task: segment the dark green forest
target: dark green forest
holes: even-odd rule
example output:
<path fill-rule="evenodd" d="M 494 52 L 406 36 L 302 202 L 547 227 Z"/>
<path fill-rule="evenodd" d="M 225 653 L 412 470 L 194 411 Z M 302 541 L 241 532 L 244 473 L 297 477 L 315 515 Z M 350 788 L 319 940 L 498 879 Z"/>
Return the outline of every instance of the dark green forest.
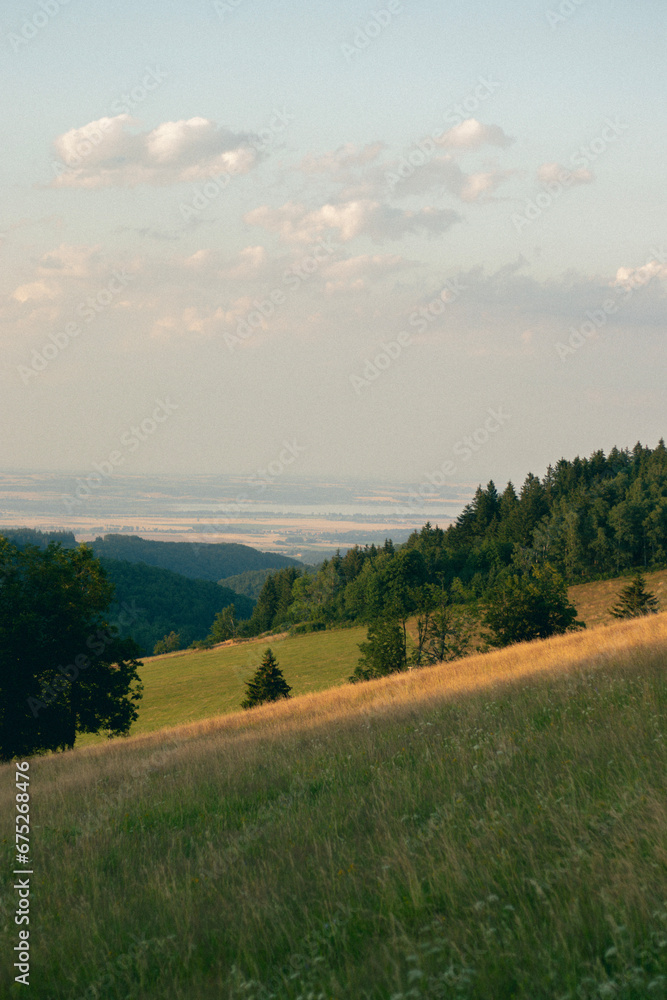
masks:
<path fill-rule="evenodd" d="M 243 620 L 252 614 L 254 600 L 207 580 L 190 578 L 172 571 L 140 562 L 132 562 L 103 557 L 99 560 L 115 592 L 109 615 L 116 621 L 121 620 L 120 637 L 134 639 L 142 655 L 151 655 L 155 644 L 172 630 L 180 634 L 180 649 L 206 637 L 216 614 L 233 603 L 237 617 Z M 1 533 L 19 547 L 35 545 L 43 549 L 51 541 L 58 542 L 66 549 L 76 548 L 78 544 L 74 535 L 68 532 L 43 532 L 32 529 L 6 529 Z M 126 624 L 128 607 L 131 620 Z M 172 544 L 156 542 L 155 545 Z"/>
<path fill-rule="evenodd" d="M 388 539 L 383 546 L 355 547 L 324 562 L 317 572 L 307 573 L 291 566 L 268 576 L 244 633 L 251 634 L 310 623 L 315 627 L 374 621 L 383 616 L 395 617 L 419 611 L 434 587 L 445 593 L 449 603 L 477 602 L 517 573 L 548 563 L 569 584 L 616 576 L 637 568 L 650 569 L 667 566 L 667 450 L 662 439 L 654 450 L 638 443 L 633 449 L 597 451 L 588 458 L 562 459 L 541 478 L 529 473 L 518 492 L 510 481 L 500 493 L 492 481 L 480 488 L 452 525 L 445 529 L 427 524 L 398 548 Z"/>
<path fill-rule="evenodd" d="M 260 594 L 265 581 L 270 574 L 275 570 L 269 568 L 258 570 L 251 570 L 218 580 L 219 585 L 227 588 L 256 600 Z"/>
<path fill-rule="evenodd" d="M 108 578 L 115 587 L 115 598 L 110 611 L 111 616 L 119 615 L 125 603 L 136 606 L 140 611 L 129 626 L 122 629 L 120 634 L 134 639 L 141 651 L 141 655 L 151 655 L 156 643 L 173 630 L 180 635 L 180 649 L 206 636 L 216 614 L 233 603 L 239 618 L 249 618 L 255 605 L 251 599 L 209 581 L 191 579 L 171 571 L 138 563 L 101 558 L 100 562 Z"/>
<path fill-rule="evenodd" d="M 253 570 L 274 569 L 290 566 L 301 565 L 297 560 L 274 553 L 262 552 L 249 546 L 233 543 L 170 542 L 149 540 L 136 536 L 111 534 L 96 538 L 91 544 L 95 556 L 131 562 L 141 562 L 173 571 L 187 577 L 215 582 L 227 577 Z"/>

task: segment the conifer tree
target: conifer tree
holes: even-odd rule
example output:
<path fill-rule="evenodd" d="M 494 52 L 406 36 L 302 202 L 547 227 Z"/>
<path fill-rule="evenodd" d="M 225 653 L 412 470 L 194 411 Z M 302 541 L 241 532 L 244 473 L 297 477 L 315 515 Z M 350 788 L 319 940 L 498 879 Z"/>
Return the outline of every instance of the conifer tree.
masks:
<path fill-rule="evenodd" d="M 246 683 L 247 689 L 246 696 L 240 706 L 246 709 L 268 702 L 276 701 L 290 696 L 291 687 L 287 684 L 271 649 L 267 648 L 260 664 L 252 678 Z"/>
<path fill-rule="evenodd" d="M 631 584 L 624 588 L 619 595 L 619 602 L 609 610 L 612 616 L 619 619 L 639 617 L 658 612 L 658 602 L 655 595 L 645 589 L 645 579 L 641 573 L 637 573 Z"/>

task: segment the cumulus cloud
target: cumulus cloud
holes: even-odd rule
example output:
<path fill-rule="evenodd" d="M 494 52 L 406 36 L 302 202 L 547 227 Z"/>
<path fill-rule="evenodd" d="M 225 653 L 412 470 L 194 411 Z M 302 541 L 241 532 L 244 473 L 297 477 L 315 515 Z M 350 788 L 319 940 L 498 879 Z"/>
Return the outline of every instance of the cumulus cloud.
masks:
<path fill-rule="evenodd" d="M 619 287 L 628 287 L 632 288 L 641 286 L 648 283 L 652 278 L 667 279 L 667 264 L 656 259 L 652 259 L 643 265 L 636 267 L 619 267 L 612 285 Z"/>
<path fill-rule="evenodd" d="M 245 173 L 253 167 L 259 157 L 251 133 L 233 133 L 202 117 L 165 122 L 148 132 L 134 131 L 138 123 L 126 113 L 112 118 L 105 117 L 79 128 L 72 129 L 57 138 L 54 143 L 54 150 L 62 167 L 57 169 L 53 187 L 101 188 L 115 186 L 133 187 L 139 184 L 163 185 L 199 181 L 215 175 Z"/>
<path fill-rule="evenodd" d="M 413 166 L 407 158 L 393 162 L 386 171 L 384 176 L 389 182 L 395 196 L 400 197 L 422 194 L 433 191 L 450 194 L 465 202 L 475 202 L 489 197 L 514 172 L 495 168 L 471 173 L 464 172 L 450 154 L 428 158 L 421 165 Z"/>
<path fill-rule="evenodd" d="M 370 143 L 359 149 L 352 143 L 348 143 L 333 151 L 329 151 L 318 156 L 309 153 L 301 162 L 300 169 L 305 173 L 330 173 L 334 174 L 346 171 L 356 167 L 362 167 L 376 160 L 381 152 L 385 147 L 385 143 L 379 142 Z"/>
<path fill-rule="evenodd" d="M 13 299 L 23 305 L 28 302 L 43 300 L 52 300 L 60 297 L 61 291 L 55 283 L 40 281 L 24 283 L 17 287 L 12 294 Z"/>
<path fill-rule="evenodd" d="M 546 184 L 555 182 L 559 184 L 564 184 L 568 186 L 591 183 L 594 178 L 592 172 L 584 168 L 580 168 L 573 171 L 555 162 L 553 163 L 545 163 L 538 167 L 537 176 L 538 181 L 542 184 Z"/>
<path fill-rule="evenodd" d="M 243 219 L 249 224 L 259 226 L 276 233 L 286 242 L 299 243 L 310 243 L 333 229 L 340 242 L 346 242 L 360 235 L 366 235 L 378 242 L 399 238 L 407 233 L 428 232 L 434 234 L 443 233 L 461 217 L 453 210 L 428 207 L 413 211 L 397 209 L 370 199 L 361 199 L 337 204 L 328 203 L 315 210 L 309 210 L 299 203 L 289 202 L 279 208 L 262 206 L 246 214 Z"/>
<path fill-rule="evenodd" d="M 39 262 L 39 273 L 46 275 L 83 278 L 89 276 L 92 271 L 96 270 L 100 260 L 100 246 L 75 245 L 61 244 L 59 247 L 43 255 Z"/>
<path fill-rule="evenodd" d="M 509 136 L 498 125 L 485 125 L 473 118 L 469 118 L 456 125 L 435 139 L 438 145 L 446 148 L 463 150 L 479 148 L 484 145 L 492 145 L 505 148 L 514 142 L 514 138 Z"/>

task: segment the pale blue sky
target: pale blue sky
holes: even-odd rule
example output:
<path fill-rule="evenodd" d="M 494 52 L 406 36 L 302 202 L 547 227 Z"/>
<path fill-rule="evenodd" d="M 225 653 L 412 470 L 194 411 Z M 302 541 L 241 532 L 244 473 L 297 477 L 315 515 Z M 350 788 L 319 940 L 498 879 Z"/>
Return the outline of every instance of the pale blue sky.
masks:
<path fill-rule="evenodd" d="M 252 472 L 269 461 L 285 436 L 304 441 L 298 472 L 421 478 L 441 465 L 458 442 L 483 424 L 489 407 L 504 405 L 512 418 L 458 469 L 454 479 L 518 478 L 564 455 L 658 439 L 664 433 L 665 209 L 665 7 L 657 1 L 638 5 L 618 0 L 487 2 L 324 3 L 267 0 L 137 2 L 5 0 L 1 17 L 3 154 L 0 158 L 0 219 L 3 297 L 0 312 L 2 437 L 0 467 L 89 468 L 112 451 L 123 430 L 169 393 L 179 407 L 124 467 L 138 471 Z M 52 166 L 105 119 L 113 119 L 102 145 L 58 182 Z M 235 157 L 230 184 L 186 219 L 183 212 L 227 155 Z M 445 136 L 396 188 L 386 181 L 418 144 L 433 133 Z M 413 311 L 437 299 L 449 279 L 462 288 L 422 330 L 408 324 Z M 148 69 L 166 77 L 130 108 L 134 121 L 116 119 L 125 93 L 140 85 Z M 309 257 L 322 238 L 333 247 L 296 289 L 284 273 Z M 246 340 L 238 337 L 239 326 L 274 291 L 284 298 Z M 409 344 L 372 378 L 374 360 L 403 328 L 414 334 Z M 455 107 L 473 97 L 482 79 L 493 85 L 459 128 Z M 567 341 L 591 313 L 603 319 L 575 348 Z M 82 321 L 82 302 L 103 294 L 92 322 Z M 82 331 L 62 347 L 67 322 L 80 322 Z M 278 110 L 289 120 L 263 142 Z M 130 276 L 108 292 L 114 273 Z"/>

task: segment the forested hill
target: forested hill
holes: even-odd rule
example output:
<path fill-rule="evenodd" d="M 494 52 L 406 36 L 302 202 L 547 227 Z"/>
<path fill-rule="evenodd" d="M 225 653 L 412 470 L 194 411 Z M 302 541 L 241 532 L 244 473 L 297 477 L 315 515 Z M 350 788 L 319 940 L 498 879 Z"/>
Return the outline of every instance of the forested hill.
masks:
<path fill-rule="evenodd" d="M 139 645 L 142 655 L 150 655 L 156 643 L 173 631 L 180 636 L 176 648 L 182 648 L 207 636 L 214 618 L 224 607 L 234 604 L 238 619 L 250 618 L 255 603 L 252 599 L 209 581 L 192 579 L 165 569 L 144 564 L 103 558 L 99 559 L 108 577 L 115 587 L 115 599 L 109 619 L 123 622 L 122 610 L 129 611 L 130 622 L 121 628 L 121 634 L 131 636 Z"/>
<path fill-rule="evenodd" d="M 115 588 L 115 600 L 109 612 L 109 622 L 119 625 L 121 636 L 131 636 L 138 644 L 142 655 L 151 655 L 156 643 L 173 631 L 179 637 L 173 648 L 182 648 L 197 640 L 203 640 L 208 635 L 215 615 L 233 603 L 237 619 L 242 620 L 250 617 L 255 603 L 253 599 L 211 581 L 186 577 L 173 571 L 149 565 L 144 562 L 132 562 L 101 557 L 100 562 L 107 576 Z M 58 542 L 66 548 L 76 547 L 77 543 L 73 534 L 64 532 L 42 532 L 32 529 L 0 529 L 0 533 L 21 548 L 28 545 L 46 546 L 50 542 Z"/>
<path fill-rule="evenodd" d="M 96 556 L 132 562 L 141 562 L 173 571 L 188 577 L 213 581 L 243 573 L 250 570 L 273 569 L 302 565 L 299 561 L 279 554 L 263 552 L 246 545 L 231 543 L 207 543 L 154 541 L 135 536 L 108 534 L 90 543 Z"/>
<path fill-rule="evenodd" d="M 507 563 L 516 546 L 537 560 L 550 562 L 563 573 L 569 582 L 614 575 L 634 567 L 661 567 L 667 564 L 667 450 L 662 439 L 654 450 L 638 444 L 631 450 L 613 448 L 607 456 L 600 449 L 587 458 L 562 459 L 541 479 L 529 473 L 518 495 L 510 482 L 499 496 L 493 482 L 477 490 L 474 498 L 446 533 L 445 548 L 455 558 L 461 575 L 469 579 L 477 572 L 486 573 Z"/>
<path fill-rule="evenodd" d="M 631 450 L 595 451 L 590 458 L 562 459 L 541 478 L 529 473 L 518 492 L 510 481 L 500 494 L 493 482 L 478 488 L 473 499 L 447 530 L 427 524 L 399 548 L 387 541 L 383 547 L 355 547 L 325 562 L 316 573 L 301 574 L 294 568 L 282 569 L 267 578 L 247 628 L 248 634 L 299 623 L 325 625 L 374 620 L 398 608 L 417 611 L 428 586 L 445 590 L 453 602 L 470 601 L 485 597 L 491 588 L 531 565 L 548 563 L 571 584 L 590 579 L 611 577 L 636 568 L 661 568 L 667 566 L 667 450 L 662 439 L 654 450 L 638 444 Z"/>

